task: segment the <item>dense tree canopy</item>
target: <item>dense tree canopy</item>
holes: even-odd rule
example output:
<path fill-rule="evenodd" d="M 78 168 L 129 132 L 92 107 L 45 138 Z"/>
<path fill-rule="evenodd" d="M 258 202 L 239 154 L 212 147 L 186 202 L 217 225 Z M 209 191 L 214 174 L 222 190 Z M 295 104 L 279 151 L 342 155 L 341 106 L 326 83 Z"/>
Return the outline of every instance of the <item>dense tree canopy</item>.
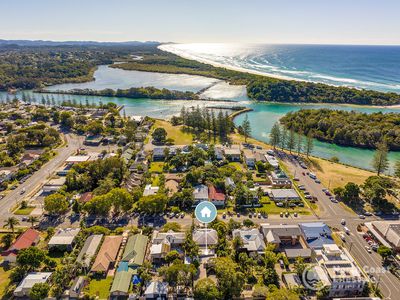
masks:
<path fill-rule="evenodd" d="M 366 148 L 376 148 L 379 142 L 384 140 L 387 144 L 390 150 L 400 150 L 400 114 L 394 113 L 373 113 L 369 114 L 352 111 L 344 111 L 324 109 L 304 109 L 296 112 L 290 112 L 281 119 L 282 124 L 286 127 L 305 134 L 306 136 L 310 131 L 316 139 L 340 145 L 361 147 Z"/>

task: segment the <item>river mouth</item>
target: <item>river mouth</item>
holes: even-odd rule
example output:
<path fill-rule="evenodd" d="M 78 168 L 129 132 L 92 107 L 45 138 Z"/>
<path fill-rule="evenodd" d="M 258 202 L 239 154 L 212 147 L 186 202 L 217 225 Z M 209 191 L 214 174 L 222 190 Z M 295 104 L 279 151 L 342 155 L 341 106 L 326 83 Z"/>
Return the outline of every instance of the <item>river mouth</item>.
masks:
<path fill-rule="evenodd" d="M 123 105 L 126 115 L 145 115 L 156 118 L 167 119 L 180 113 L 182 107 L 203 106 L 220 107 L 245 106 L 254 110 L 241 115 L 234 119 L 235 124 L 240 125 L 247 113 L 251 124 L 253 137 L 268 143 L 271 126 L 287 113 L 304 108 L 328 108 L 342 110 L 353 110 L 367 113 L 380 112 L 400 112 L 400 109 L 390 108 L 327 104 L 283 103 L 271 103 L 250 101 L 246 94 L 245 86 L 233 86 L 223 81 L 199 76 L 175 74 L 166 74 L 115 69 L 107 66 L 100 66 L 94 75 L 96 80 L 84 83 L 55 85 L 48 87 L 49 91 L 92 88 L 100 90 L 106 88 L 119 89 L 134 87 L 153 86 L 157 88 L 164 88 L 184 91 L 189 90 L 197 92 L 203 89 L 202 97 L 207 98 L 207 101 L 199 100 L 177 100 L 134 99 L 124 98 L 52 94 L 54 93 L 44 94 L 34 93 L 30 91 L 19 91 L 16 95 L 22 99 L 28 98 L 39 103 L 43 101 L 59 103 L 70 100 L 78 103 L 101 103 L 113 102 L 119 105 Z M 334 156 L 338 157 L 340 162 L 364 169 L 372 170 L 371 163 L 374 151 L 370 150 L 351 147 L 344 147 L 322 142 L 316 141 L 312 155 L 328 159 Z M 389 152 L 389 159 L 392 167 L 389 172 L 393 172 L 393 168 L 395 161 L 400 159 L 400 152 Z M 0 101 L 5 101 L 9 96 L 4 92 L 0 92 Z"/>

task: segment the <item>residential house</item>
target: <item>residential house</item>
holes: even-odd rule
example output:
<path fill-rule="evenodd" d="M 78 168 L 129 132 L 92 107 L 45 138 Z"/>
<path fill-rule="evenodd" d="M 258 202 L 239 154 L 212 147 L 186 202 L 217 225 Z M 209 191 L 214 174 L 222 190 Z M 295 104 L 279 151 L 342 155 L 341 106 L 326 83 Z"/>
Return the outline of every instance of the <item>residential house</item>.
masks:
<path fill-rule="evenodd" d="M 166 180 L 165 183 L 165 188 L 168 192 L 168 197 L 172 197 L 177 191 L 178 193 L 179 188 L 179 184 L 176 180 L 172 180 L 172 179 L 170 180 Z"/>
<path fill-rule="evenodd" d="M 78 202 L 83 204 L 89 202 L 93 197 L 93 193 L 91 192 L 86 192 L 82 194 L 81 195 L 79 198 Z"/>
<path fill-rule="evenodd" d="M 72 284 L 70 288 L 65 291 L 62 296 L 62 299 L 69 300 L 75 300 L 82 299 L 83 294 L 83 290 L 87 284 L 87 279 L 83 276 L 79 276 L 74 279 Z"/>
<path fill-rule="evenodd" d="M 194 242 L 199 245 L 200 250 L 200 254 L 203 256 L 214 255 L 214 250 L 210 248 L 218 243 L 218 237 L 217 232 L 213 229 L 208 229 L 204 228 L 202 229 L 196 229 L 193 233 L 192 237 Z"/>
<path fill-rule="evenodd" d="M 76 236 L 77 236 L 80 231 L 80 228 L 67 228 L 65 229 L 58 229 L 54 235 L 52 237 L 48 243 L 48 247 L 50 250 L 55 249 L 71 251 L 73 248 L 75 241 Z"/>
<path fill-rule="evenodd" d="M 168 298 L 168 283 L 164 282 L 156 281 L 151 281 L 147 286 L 145 292 L 144 291 L 144 296 L 146 300 L 167 300 Z"/>
<path fill-rule="evenodd" d="M 21 157 L 20 161 L 20 165 L 27 166 L 31 165 L 34 161 L 38 159 L 40 155 L 38 154 L 30 153 L 26 153 Z"/>
<path fill-rule="evenodd" d="M 295 289 L 303 286 L 301 281 L 299 277 L 296 273 L 286 273 L 282 274 L 282 281 L 284 282 L 288 289 Z"/>
<path fill-rule="evenodd" d="M 152 160 L 155 161 L 164 161 L 165 157 L 165 147 L 154 147 L 152 156 Z"/>
<path fill-rule="evenodd" d="M 80 263 L 85 267 L 89 268 L 93 258 L 96 254 L 102 240 L 103 236 L 103 235 L 99 234 L 101 235 L 92 235 L 87 238 L 76 260 L 76 261 Z"/>
<path fill-rule="evenodd" d="M 121 159 L 123 160 L 126 165 L 127 165 L 132 158 L 134 153 L 134 150 L 130 148 L 127 148 L 121 155 Z"/>
<path fill-rule="evenodd" d="M 130 116 L 130 118 L 129 116 L 130 120 L 134 121 L 138 126 L 141 125 L 144 120 L 144 117 L 142 116 Z"/>
<path fill-rule="evenodd" d="M 122 236 L 106 236 L 102 244 L 94 262 L 91 269 L 91 272 L 98 273 L 107 273 L 109 269 L 113 267 L 113 266 L 116 261 L 117 257 L 123 238 Z"/>
<path fill-rule="evenodd" d="M 100 145 L 103 140 L 103 136 L 99 135 L 89 135 L 88 137 L 87 135 L 84 141 L 84 145 L 92 146 L 96 146 L 96 147 Z"/>
<path fill-rule="evenodd" d="M 75 164 L 89 161 L 90 157 L 89 155 L 75 155 L 68 157 L 65 162 L 68 164 Z"/>
<path fill-rule="evenodd" d="M 278 187 L 291 187 L 292 185 L 292 183 L 290 179 L 284 172 L 280 170 L 275 170 L 277 171 L 272 171 L 269 176 L 269 178 L 273 186 Z"/>
<path fill-rule="evenodd" d="M 57 177 L 59 178 L 55 178 L 51 179 L 43 185 L 42 189 L 44 193 L 53 193 L 59 191 L 64 185 L 66 181 L 66 177 Z"/>
<path fill-rule="evenodd" d="M 2 255 L 5 263 L 15 263 L 18 252 L 21 250 L 37 245 L 40 239 L 40 235 L 39 232 L 31 228 L 19 235 L 15 242 L 6 250 L 2 252 Z"/>
<path fill-rule="evenodd" d="M 135 234 L 137 235 L 130 236 L 127 242 L 121 261 L 126 262 L 128 262 L 129 267 L 135 268 L 139 267 L 143 264 L 146 252 L 148 240 L 148 237 L 144 235 L 139 234 Z"/>
<path fill-rule="evenodd" d="M 13 293 L 15 297 L 25 297 L 25 298 L 29 297 L 29 294 L 31 289 L 35 284 L 42 283 L 47 283 L 52 274 L 51 272 L 31 272 L 33 273 L 28 273 L 14 291 Z"/>
<path fill-rule="evenodd" d="M 152 261 L 160 261 L 164 258 L 166 254 L 172 250 L 178 250 L 180 251 L 185 239 L 185 233 L 181 232 L 176 232 L 170 231 L 163 233 L 156 231 L 154 231 L 152 239 L 152 244 L 150 248 L 150 254 Z"/>
<path fill-rule="evenodd" d="M 0 183 L 8 181 L 13 179 L 15 176 L 18 170 L 18 168 L 14 166 L 10 167 L 1 167 L 0 170 Z"/>
<path fill-rule="evenodd" d="M 323 245 L 330 244 L 335 244 L 335 243 L 332 237 L 332 233 L 329 227 L 325 223 L 321 222 L 315 222 L 311 223 L 300 223 L 299 225 L 302 232 L 304 236 L 306 242 L 309 248 L 316 249 L 322 249 Z"/>
<path fill-rule="evenodd" d="M 226 177 L 225 180 L 225 186 L 228 187 L 235 188 L 236 184 L 235 186 L 235 183 L 232 178 L 228 177 Z"/>
<path fill-rule="evenodd" d="M 277 159 L 274 156 L 267 154 L 265 156 L 266 161 L 273 167 L 276 169 L 280 168 L 279 167 L 279 163 Z"/>
<path fill-rule="evenodd" d="M 210 185 L 208 188 L 208 199 L 217 207 L 224 207 L 225 205 L 226 196 L 224 192 L 220 189 L 214 186 L 215 185 Z"/>
<path fill-rule="evenodd" d="M 303 258 L 305 262 L 310 262 L 314 254 L 312 253 L 314 253 L 313 249 L 305 248 L 285 248 L 285 254 L 289 261 L 293 262 L 299 257 Z"/>
<path fill-rule="evenodd" d="M 240 162 L 241 160 L 241 152 L 239 147 L 235 148 L 224 148 L 224 154 L 227 159 L 232 162 Z"/>
<path fill-rule="evenodd" d="M 266 224 L 261 224 L 260 229 L 264 236 L 265 240 L 269 243 L 274 244 L 278 247 L 288 245 L 293 246 L 299 243 L 302 237 L 302 233 L 298 225 L 294 224 L 293 225 L 283 224 L 276 225 Z"/>
<path fill-rule="evenodd" d="M 272 200 L 276 202 L 293 201 L 298 201 L 301 199 L 296 190 L 292 189 L 271 189 L 269 193 L 269 196 Z"/>
<path fill-rule="evenodd" d="M 209 199 L 209 194 L 208 187 L 205 185 L 201 184 L 196 186 L 195 186 L 193 191 L 194 201 L 194 206 L 203 201 L 208 201 Z"/>
<path fill-rule="evenodd" d="M 219 161 L 224 160 L 225 156 L 224 158 L 224 152 L 222 148 L 223 147 L 215 147 L 214 149 L 215 159 Z"/>
<path fill-rule="evenodd" d="M 256 157 L 253 151 L 249 149 L 244 149 L 243 152 L 243 158 L 244 162 L 248 168 L 255 168 L 256 158 Z"/>
<path fill-rule="evenodd" d="M 235 229 L 232 233 L 233 237 L 239 237 L 240 239 L 243 243 L 242 249 L 244 250 L 251 255 L 262 254 L 263 254 L 266 248 L 266 247 L 263 236 L 259 231 L 258 229 L 246 229 L 248 230 Z"/>
<path fill-rule="evenodd" d="M 146 185 L 143 192 L 143 196 L 149 196 L 157 194 L 159 190 L 159 189 L 158 185 L 157 187 L 152 187 L 151 184 L 147 184 L 149 185 Z"/>
<path fill-rule="evenodd" d="M 120 272 L 116 272 L 110 291 L 110 299 L 122 299 L 123 297 L 127 297 L 129 294 L 129 290 L 131 282 L 132 276 L 132 272 L 128 271 L 118 271 Z"/>

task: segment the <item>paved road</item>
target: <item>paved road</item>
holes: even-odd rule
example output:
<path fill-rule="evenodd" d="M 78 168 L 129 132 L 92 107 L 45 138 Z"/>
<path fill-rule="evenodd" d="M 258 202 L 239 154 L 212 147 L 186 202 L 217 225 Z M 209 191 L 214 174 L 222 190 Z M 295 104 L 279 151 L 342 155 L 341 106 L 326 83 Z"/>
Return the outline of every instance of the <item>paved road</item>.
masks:
<path fill-rule="evenodd" d="M 365 221 L 360 219 L 357 215 L 352 213 L 345 209 L 338 203 L 331 202 L 329 198 L 322 190 L 325 186 L 317 183 L 307 175 L 301 175 L 304 171 L 295 160 L 285 159 L 284 161 L 289 168 L 290 172 L 299 178 L 299 183 L 304 185 L 311 195 L 318 198 L 318 203 L 321 209 L 318 215 L 320 219 L 328 224 L 329 226 L 343 230 L 343 225 L 341 225 L 341 220 L 346 219 L 346 226 L 350 231 L 350 235 L 346 235 L 346 241 L 345 246 L 350 252 L 360 266 L 370 273 L 374 273 L 374 277 L 379 281 L 379 287 L 386 299 L 399 299 L 400 291 L 400 281 L 391 273 L 382 269 L 382 258 L 375 252 L 369 253 L 364 246 L 368 246 L 367 242 L 363 239 L 362 234 L 357 232 L 357 226 Z M 368 221 L 378 220 L 376 217 L 367 217 Z"/>
<path fill-rule="evenodd" d="M 83 138 L 76 135 L 70 134 L 65 134 L 66 141 L 66 145 L 56 150 L 57 154 L 55 157 L 45 164 L 29 178 L 23 183 L 19 185 L 16 189 L 9 192 L 4 198 L 0 200 L 0 225 L 7 218 L 12 215 L 11 210 L 15 207 L 17 203 L 21 201 L 25 198 L 32 195 L 49 177 L 51 175 L 63 164 L 66 159 L 82 145 Z M 21 195 L 22 189 L 25 189 L 25 193 Z"/>

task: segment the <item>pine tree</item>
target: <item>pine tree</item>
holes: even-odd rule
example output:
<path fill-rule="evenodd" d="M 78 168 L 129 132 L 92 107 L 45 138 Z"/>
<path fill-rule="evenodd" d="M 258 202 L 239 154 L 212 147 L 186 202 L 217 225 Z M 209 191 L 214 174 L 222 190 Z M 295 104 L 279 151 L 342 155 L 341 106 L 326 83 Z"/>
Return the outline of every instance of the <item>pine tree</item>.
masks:
<path fill-rule="evenodd" d="M 287 129 L 283 128 L 282 129 L 281 131 L 280 146 L 282 150 L 286 148 L 287 143 L 288 135 Z"/>
<path fill-rule="evenodd" d="M 296 143 L 297 149 L 297 155 L 300 155 L 301 151 L 302 153 L 303 147 L 303 135 L 300 133 L 298 133 L 297 136 L 297 145 Z"/>
<path fill-rule="evenodd" d="M 288 137 L 287 147 L 287 149 L 288 147 L 290 154 L 292 151 L 296 146 L 296 140 L 295 133 L 293 129 L 290 129 Z"/>
<path fill-rule="evenodd" d="M 313 135 L 311 131 L 309 131 L 309 134 L 308 132 L 306 142 L 305 149 L 306 155 L 308 158 L 311 153 L 313 149 Z"/>
<path fill-rule="evenodd" d="M 243 133 L 245 140 L 245 142 L 247 142 L 247 138 L 250 136 L 251 132 L 251 127 L 250 123 L 248 119 L 248 115 L 246 114 L 245 118 L 242 123 L 242 127 Z"/>
<path fill-rule="evenodd" d="M 377 145 L 377 149 L 375 153 L 373 158 L 372 165 L 378 176 L 389 168 L 389 162 L 387 157 L 388 153 L 388 147 L 386 142 L 382 141 Z"/>
<path fill-rule="evenodd" d="M 395 164 L 394 175 L 399 178 L 400 178 L 400 160 L 397 160 Z"/>
<path fill-rule="evenodd" d="M 276 147 L 280 145 L 281 135 L 281 131 L 278 123 L 275 123 L 271 129 L 270 135 L 270 143 L 276 150 Z"/>

